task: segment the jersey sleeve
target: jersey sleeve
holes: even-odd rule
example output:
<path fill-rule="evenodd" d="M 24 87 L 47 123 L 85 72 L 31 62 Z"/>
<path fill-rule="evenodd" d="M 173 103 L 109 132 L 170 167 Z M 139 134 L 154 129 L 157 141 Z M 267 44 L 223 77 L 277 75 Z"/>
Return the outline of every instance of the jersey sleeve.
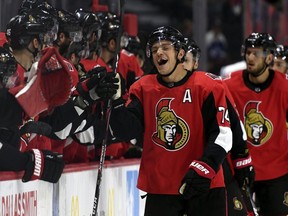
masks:
<path fill-rule="evenodd" d="M 65 104 L 61 106 L 55 108 L 52 113 L 44 116 L 39 119 L 39 120 L 49 124 L 52 128 L 52 132 L 50 136 L 51 138 L 56 139 L 61 139 L 61 140 L 65 139 L 69 136 L 74 134 L 80 131 L 83 131 L 87 129 L 92 125 L 93 121 L 91 118 L 90 112 L 75 105 L 75 103 L 71 97 L 68 102 Z"/>
<path fill-rule="evenodd" d="M 6 128 L 12 126 L 18 126 L 22 124 L 22 117 L 23 111 L 21 107 L 17 102 L 14 96 L 8 92 L 8 90 L 4 88 L 0 88 L 0 127 Z"/>
<path fill-rule="evenodd" d="M 236 105 L 232 96 L 225 83 L 226 94 L 226 98 L 229 114 L 230 121 L 232 133 L 233 135 L 231 153 L 232 158 L 234 158 L 240 155 L 244 155 L 247 151 L 247 136 L 243 123 L 240 119 L 238 111 Z"/>
<path fill-rule="evenodd" d="M 133 139 L 140 140 L 141 140 L 143 135 L 144 129 L 144 115 L 143 106 L 141 102 L 141 98 L 139 97 L 140 93 L 139 94 L 140 89 L 138 85 L 134 85 L 134 86 L 135 87 L 130 89 L 130 95 L 128 101 L 126 102 L 126 106 L 123 106 L 112 110 L 110 123 L 114 134 L 116 137 L 125 141 L 129 141 Z"/>
<path fill-rule="evenodd" d="M 203 160 L 208 160 L 209 165 L 211 165 L 214 170 L 218 170 L 223 161 L 228 153 L 232 147 L 232 133 L 230 125 L 229 112 L 226 100 L 225 87 L 217 81 L 215 85 L 211 91 L 208 95 L 203 104 L 202 111 L 203 120 L 205 129 L 206 147 L 204 151 Z"/>
<path fill-rule="evenodd" d="M 28 153 L 23 153 L 21 152 L 17 149 L 12 146 L 4 144 L 0 142 L 0 170 L 3 171 L 20 171 L 24 170 L 28 162 L 29 158 L 29 157 Z"/>

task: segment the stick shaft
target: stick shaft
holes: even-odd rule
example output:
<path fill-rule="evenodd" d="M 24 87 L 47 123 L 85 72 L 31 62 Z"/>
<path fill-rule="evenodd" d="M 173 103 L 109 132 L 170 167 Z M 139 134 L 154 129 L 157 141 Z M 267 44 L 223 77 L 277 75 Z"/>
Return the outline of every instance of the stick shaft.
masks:
<path fill-rule="evenodd" d="M 98 170 L 96 185 L 93 207 L 92 216 L 96 216 L 97 214 L 98 205 L 99 201 L 101 184 L 102 178 L 102 174 L 105 160 L 107 144 L 108 143 L 109 131 L 109 125 L 112 107 L 112 101 L 110 98 L 107 102 L 107 105 L 105 115 L 105 125 L 106 123 L 105 132 L 105 136 L 103 140 L 102 145 L 100 159 Z M 112 69 L 113 69 L 113 73 L 116 74 L 117 72 L 118 64 L 120 56 L 121 45 L 120 44 L 121 42 L 123 17 L 124 11 L 123 9 L 124 5 L 124 0 L 119 0 L 120 2 L 120 12 L 119 16 L 120 20 L 119 28 L 117 38 L 117 42 L 114 59 Z"/>

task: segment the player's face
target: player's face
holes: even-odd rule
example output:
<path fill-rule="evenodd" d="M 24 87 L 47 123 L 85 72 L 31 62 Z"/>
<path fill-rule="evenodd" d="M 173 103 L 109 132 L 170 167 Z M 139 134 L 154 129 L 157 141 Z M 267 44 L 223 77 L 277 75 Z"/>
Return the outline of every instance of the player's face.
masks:
<path fill-rule="evenodd" d="M 247 71 L 251 73 L 258 74 L 258 72 L 262 70 L 265 66 L 265 59 L 267 55 L 265 53 L 262 48 L 247 48 L 245 55 L 247 67 Z"/>
<path fill-rule="evenodd" d="M 194 69 L 196 70 L 198 67 L 198 60 L 197 60 L 194 58 L 192 53 L 190 52 L 186 52 L 185 61 L 183 63 L 184 69 L 189 70 L 187 71 L 192 71 Z"/>
<path fill-rule="evenodd" d="M 193 56 L 191 52 L 187 52 L 185 57 L 185 61 L 183 63 L 185 69 L 191 71 L 192 71 L 192 70 L 194 66 L 195 61 L 193 60 Z"/>
<path fill-rule="evenodd" d="M 151 49 L 153 60 L 153 62 L 157 69 L 160 74 L 163 75 L 169 74 L 173 69 L 176 63 L 176 58 L 177 58 L 176 54 L 177 54 L 174 46 L 171 41 L 161 40 L 163 41 L 161 41 L 154 43 Z"/>
<path fill-rule="evenodd" d="M 281 59 L 282 58 L 276 58 L 275 57 L 274 62 L 272 69 L 276 71 L 278 71 L 285 74 L 286 72 L 287 74 L 287 71 L 288 65 L 286 61 Z"/>

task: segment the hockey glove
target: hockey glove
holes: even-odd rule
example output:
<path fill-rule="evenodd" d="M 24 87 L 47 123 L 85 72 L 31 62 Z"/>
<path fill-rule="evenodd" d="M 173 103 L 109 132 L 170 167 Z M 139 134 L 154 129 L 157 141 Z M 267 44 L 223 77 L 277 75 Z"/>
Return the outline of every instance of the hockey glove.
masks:
<path fill-rule="evenodd" d="M 95 67 L 86 74 L 77 85 L 76 88 L 77 92 L 81 97 L 83 101 L 87 106 L 92 104 L 97 100 L 101 98 L 96 94 L 95 90 L 101 81 L 102 80 L 103 80 L 107 73 L 107 71 L 105 67 Z"/>
<path fill-rule="evenodd" d="M 216 173 L 215 172 L 209 165 L 202 161 L 198 161 L 194 160 L 190 165 L 188 171 L 184 177 L 181 183 L 181 187 L 179 189 L 179 193 L 183 195 L 183 198 L 187 200 L 190 199 L 205 195 L 209 192 L 211 180 L 215 177 Z"/>
<path fill-rule="evenodd" d="M 137 146 L 130 146 L 128 150 L 124 153 L 123 157 L 126 159 L 133 158 L 141 158 L 142 154 L 142 148 L 141 148 Z"/>
<path fill-rule="evenodd" d="M 24 176 L 23 174 L 22 180 L 23 182 L 27 182 L 33 180 L 40 179 L 49 182 L 54 183 L 58 182 L 59 178 L 60 178 L 64 168 L 64 163 L 63 156 L 60 154 L 56 153 L 46 150 L 32 149 L 31 151 L 27 152 L 31 158 L 26 166 Z"/>
<path fill-rule="evenodd" d="M 234 169 L 234 176 L 240 187 L 241 188 L 243 188 L 244 185 L 246 185 L 251 188 L 253 185 L 255 177 L 255 173 L 251 157 L 249 153 L 245 154 L 247 155 L 243 155 L 243 156 L 233 160 L 232 161 Z"/>
<path fill-rule="evenodd" d="M 122 80 L 118 72 L 117 74 L 111 73 L 107 73 L 105 77 L 104 77 L 96 88 L 96 94 L 101 98 L 106 100 L 109 99 L 116 100 L 122 96 L 121 85 L 121 80 Z"/>
<path fill-rule="evenodd" d="M 52 110 L 56 107 L 65 104 L 69 99 L 71 94 L 72 82 L 71 73 L 67 65 L 56 49 L 52 47 L 49 47 L 42 50 L 42 56 L 39 61 L 33 64 L 28 76 L 28 81 L 25 86 L 20 90 L 19 88 L 16 92 L 10 91 L 15 97 L 22 108 L 28 116 L 33 118 L 41 113 L 46 111 L 50 112 Z M 33 99 L 33 107 L 31 105 Z"/>

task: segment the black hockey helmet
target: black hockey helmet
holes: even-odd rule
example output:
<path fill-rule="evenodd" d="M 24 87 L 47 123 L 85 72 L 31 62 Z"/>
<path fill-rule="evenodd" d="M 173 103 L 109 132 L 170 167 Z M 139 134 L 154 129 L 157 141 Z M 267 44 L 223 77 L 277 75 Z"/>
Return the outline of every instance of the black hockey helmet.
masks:
<path fill-rule="evenodd" d="M 95 33 L 97 40 L 99 40 L 101 35 L 101 25 L 100 20 L 95 13 L 88 11 L 86 11 L 81 8 L 75 11 L 75 14 L 79 21 L 81 28 L 82 26 L 83 37 L 88 40 L 91 37 L 92 33 Z"/>
<path fill-rule="evenodd" d="M 32 11 L 28 13 L 23 15 L 17 15 L 12 18 L 9 22 L 6 27 L 6 36 L 12 49 L 18 49 L 23 48 L 28 45 L 30 41 L 34 38 L 38 39 L 40 43 L 43 43 L 44 38 L 44 34 L 51 29 L 51 25 L 44 23 L 43 22 L 45 18 L 44 17 L 40 18 L 38 12 L 32 12 Z M 40 16 L 43 15 L 42 13 Z"/>
<path fill-rule="evenodd" d="M 18 85 L 19 79 L 16 72 L 17 70 L 17 62 L 13 55 L 6 49 L 2 47 L 0 47 L 0 81 L 2 86 L 8 88 L 14 87 L 14 86 Z"/>
<path fill-rule="evenodd" d="M 79 42 L 71 42 L 67 51 L 64 56 L 67 59 L 69 59 L 73 53 L 77 56 L 75 57 L 83 58 L 87 58 L 89 55 L 89 48 L 84 40 L 83 40 Z"/>
<path fill-rule="evenodd" d="M 59 25 L 57 19 L 47 11 L 42 9 L 38 7 L 33 9 L 32 9 L 28 12 L 35 15 L 37 19 L 45 25 L 46 30 L 42 43 L 47 44 L 45 45 L 50 45 L 57 39 L 57 35 L 59 27 Z"/>
<path fill-rule="evenodd" d="M 186 52 L 191 52 L 194 59 L 195 58 L 197 60 L 199 60 L 201 54 L 201 50 L 194 40 L 192 39 L 185 38 L 186 44 L 185 42 L 186 47 L 186 49 L 185 47 Z"/>
<path fill-rule="evenodd" d="M 23 0 L 18 10 L 18 14 L 22 14 L 26 13 L 30 10 L 37 7 L 38 5 L 43 3 L 45 1 L 43 0 Z"/>
<path fill-rule="evenodd" d="M 122 36 L 121 41 L 121 46 L 127 51 L 134 54 L 134 55 L 139 57 L 140 59 L 145 60 L 145 53 L 143 48 L 139 37 L 137 36 L 129 36 L 129 35 L 124 33 Z"/>
<path fill-rule="evenodd" d="M 281 59 L 286 61 L 288 64 L 288 46 L 283 45 L 279 44 L 280 45 L 277 45 L 275 53 L 275 58 L 281 58 Z"/>
<path fill-rule="evenodd" d="M 241 55 L 244 56 L 246 52 L 247 48 L 252 47 L 252 48 L 257 47 L 262 47 L 264 52 L 268 52 L 274 54 L 276 48 L 276 44 L 274 39 L 270 34 L 266 33 L 251 33 L 245 40 L 242 46 Z"/>
<path fill-rule="evenodd" d="M 79 22 L 78 18 L 73 14 L 67 11 L 60 9 L 53 12 L 59 24 L 59 29 L 58 33 L 63 33 L 70 37 L 72 41 L 78 42 L 82 40 L 82 29 Z"/>
<path fill-rule="evenodd" d="M 33 7 L 35 8 L 39 8 L 38 9 L 46 11 L 52 15 L 55 15 L 57 11 L 57 9 L 52 6 L 52 5 L 45 1 L 44 2 L 41 0 L 36 1 L 35 3 Z"/>
<path fill-rule="evenodd" d="M 161 40 L 165 40 L 170 41 L 172 42 L 176 50 L 179 51 L 180 48 L 185 48 L 185 43 L 184 38 L 181 32 L 178 30 L 170 26 L 161 26 L 154 30 L 149 36 L 149 38 L 146 47 L 146 54 L 148 58 L 151 58 L 152 57 L 151 52 L 152 54 L 151 49 L 154 43 L 155 43 Z"/>
<path fill-rule="evenodd" d="M 99 18 L 102 25 L 101 24 L 102 33 L 100 38 L 101 46 L 105 47 L 111 39 L 117 39 L 117 37 L 120 25 L 120 20 L 118 16 L 109 12 L 100 12 L 96 14 Z"/>
<path fill-rule="evenodd" d="M 126 40 L 123 43 L 124 46 L 123 47 L 128 51 L 135 54 L 139 53 L 139 50 L 141 50 L 141 42 L 138 36 L 132 36 L 126 35 L 124 40 Z"/>

